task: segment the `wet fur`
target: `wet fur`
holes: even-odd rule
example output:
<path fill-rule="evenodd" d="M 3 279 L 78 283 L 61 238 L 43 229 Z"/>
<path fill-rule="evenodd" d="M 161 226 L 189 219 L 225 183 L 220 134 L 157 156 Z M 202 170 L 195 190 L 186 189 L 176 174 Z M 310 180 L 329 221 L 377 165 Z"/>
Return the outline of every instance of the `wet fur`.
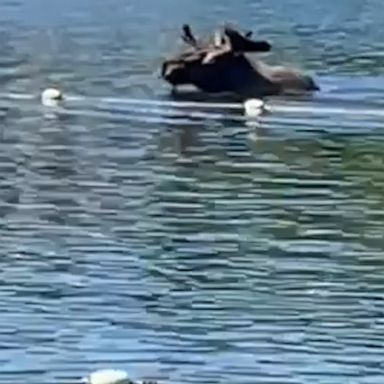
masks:
<path fill-rule="evenodd" d="M 242 97 L 259 97 L 279 94 L 294 91 L 313 91 L 319 89 L 311 77 L 301 73 L 297 70 L 282 66 L 271 66 L 258 60 L 254 61 L 247 57 L 247 53 L 266 52 L 271 49 L 271 45 L 265 41 L 250 40 L 251 33 L 242 34 L 233 28 L 225 27 L 223 32 L 216 34 L 213 40 L 202 42 L 195 38 L 189 26 L 184 25 L 182 39 L 189 45 L 189 49 L 174 57 L 164 61 L 161 72 L 163 79 L 174 87 L 182 85 L 192 85 L 204 92 L 211 93 L 217 93 L 230 92 Z"/>

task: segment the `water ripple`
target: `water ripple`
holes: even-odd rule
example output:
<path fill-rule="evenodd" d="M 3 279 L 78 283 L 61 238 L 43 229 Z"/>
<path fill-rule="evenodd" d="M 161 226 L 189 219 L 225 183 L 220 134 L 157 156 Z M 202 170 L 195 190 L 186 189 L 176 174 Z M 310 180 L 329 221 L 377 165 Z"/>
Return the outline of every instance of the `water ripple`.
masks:
<path fill-rule="evenodd" d="M 376 0 L 341 2 L 332 4 L 309 1 L 242 1 L 235 7 L 227 1 L 198 2 L 112 1 L 57 2 L 2 1 L 1 10 L 0 76 L 2 85 L 0 101 L 1 144 L 0 167 L 0 312 L 0 383 L 70 383 L 94 369 L 110 366 L 128 370 L 133 378 L 158 378 L 161 382 L 188 383 L 381 383 L 384 370 L 380 351 L 384 335 L 383 198 L 382 50 L 380 1 Z M 236 20 L 272 42 L 276 49 L 265 59 L 271 62 L 288 62 L 317 72 L 323 91 L 314 97 L 271 98 L 268 102 L 274 111 L 256 122 L 245 118 L 239 104 L 210 99 L 203 106 L 201 96 L 183 95 L 172 101 L 165 84 L 157 77 L 159 65 L 165 54 L 174 51 L 180 20 L 191 22 L 199 34 L 224 20 Z M 51 84 L 62 86 L 69 103 L 53 112 L 39 106 L 38 93 Z"/>

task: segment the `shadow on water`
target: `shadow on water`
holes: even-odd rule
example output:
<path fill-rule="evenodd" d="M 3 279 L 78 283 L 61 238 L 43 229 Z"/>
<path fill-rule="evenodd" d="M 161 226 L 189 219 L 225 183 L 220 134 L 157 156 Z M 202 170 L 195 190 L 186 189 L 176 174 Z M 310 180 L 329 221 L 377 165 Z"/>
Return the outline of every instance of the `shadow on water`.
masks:
<path fill-rule="evenodd" d="M 169 90 L 166 94 L 166 98 L 170 100 L 179 101 L 186 101 L 203 102 L 230 103 L 237 102 L 241 103 L 243 101 L 242 98 L 233 94 L 226 93 L 216 94 L 210 94 L 204 93 L 194 89 L 187 89 L 179 89 L 175 91 Z"/>

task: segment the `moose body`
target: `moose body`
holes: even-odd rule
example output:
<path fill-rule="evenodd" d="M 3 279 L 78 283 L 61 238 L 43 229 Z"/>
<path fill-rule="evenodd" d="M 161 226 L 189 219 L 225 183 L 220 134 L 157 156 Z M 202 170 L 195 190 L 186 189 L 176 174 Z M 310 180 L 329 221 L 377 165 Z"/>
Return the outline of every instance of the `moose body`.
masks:
<path fill-rule="evenodd" d="M 183 39 L 193 48 L 166 61 L 162 64 L 162 77 L 174 87 L 181 85 L 193 85 L 204 92 L 211 93 L 231 92 L 243 97 L 259 97 L 279 94 L 292 91 L 313 91 L 319 89 L 312 78 L 293 69 L 281 66 L 270 66 L 258 60 L 251 60 L 246 54 L 253 52 L 267 52 L 272 48 L 267 41 L 254 41 L 249 38 L 250 32 L 244 36 L 234 29 L 226 27 L 223 35 L 216 34 L 214 43 L 199 43 L 195 38 L 187 25 L 183 27 L 184 32 Z"/>

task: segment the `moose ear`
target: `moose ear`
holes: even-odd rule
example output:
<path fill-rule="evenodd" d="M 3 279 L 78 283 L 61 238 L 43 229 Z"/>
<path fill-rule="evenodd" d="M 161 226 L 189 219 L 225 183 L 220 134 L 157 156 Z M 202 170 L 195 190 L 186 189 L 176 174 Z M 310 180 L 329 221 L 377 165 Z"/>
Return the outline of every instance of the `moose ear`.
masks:
<path fill-rule="evenodd" d="M 271 46 L 268 42 L 263 40 L 259 41 L 251 40 L 250 37 L 250 31 L 244 36 L 234 29 L 227 26 L 224 30 L 225 35 L 227 36 L 230 42 L 233 51 L 236 52 L 267 52 L 271 50 Z"/>
<path fill-rule="evenodd" d="M 184 24 L 182 27 L 183 35 L 182 33 L 182 38 L 184 42 L 194 47 L 198 46 L 197 45 L 197 41 L 193 34 L 189 25 L 188 24 Z"/>

